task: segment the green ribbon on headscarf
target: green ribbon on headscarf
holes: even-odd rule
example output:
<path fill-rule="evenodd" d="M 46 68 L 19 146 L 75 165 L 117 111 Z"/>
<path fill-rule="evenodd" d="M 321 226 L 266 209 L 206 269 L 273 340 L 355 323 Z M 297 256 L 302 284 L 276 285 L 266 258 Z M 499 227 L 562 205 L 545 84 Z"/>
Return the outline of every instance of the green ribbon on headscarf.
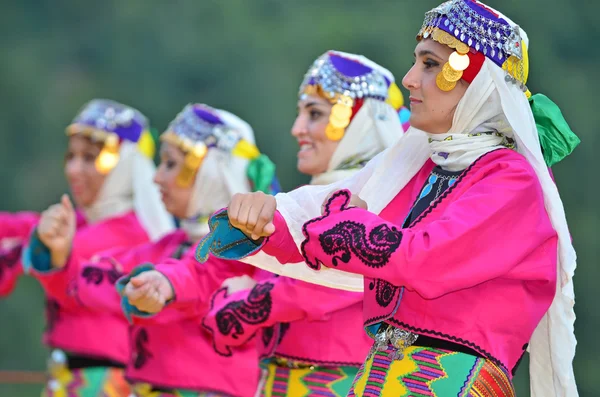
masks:
<path fill-rule="evenodd" d="M 247 168 L 247 176 L 252 183 L 254 191 L 260 191 L 269 194 L 273 193 L 271 187 L 271 186 L 275 178 L 275 172 L 276 166 L 266 155 L 260 154 L 259 156 L 251 160 L 250 161 Z"/>
<path fill-rule="evenodd" d="M 558 106 L 551 100 L 543 94 L 535 94 L 529 98 L 529 101 L 538 132 L 544 158 L 548 167 L 551 167 L 565 158 L 579 145 L 580 140 L 570 128 L 563 116 Z"/>

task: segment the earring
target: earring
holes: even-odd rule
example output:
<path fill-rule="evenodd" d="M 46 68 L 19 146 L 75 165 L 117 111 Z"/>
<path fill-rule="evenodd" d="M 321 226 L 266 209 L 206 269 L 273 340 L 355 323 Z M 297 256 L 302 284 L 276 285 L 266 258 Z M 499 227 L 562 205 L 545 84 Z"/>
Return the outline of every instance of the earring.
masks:
<path fill-rule="evenodd" d="M 331 113 L 329 118 L 329 122 L 326 128 L 326 135 L 329 140 L 336 141 L 341 140 L 345 132 L 345 128 L 349 125 L 352 114 L 353 100 L 350 96 L 341 95 L 331 109 Z"/>

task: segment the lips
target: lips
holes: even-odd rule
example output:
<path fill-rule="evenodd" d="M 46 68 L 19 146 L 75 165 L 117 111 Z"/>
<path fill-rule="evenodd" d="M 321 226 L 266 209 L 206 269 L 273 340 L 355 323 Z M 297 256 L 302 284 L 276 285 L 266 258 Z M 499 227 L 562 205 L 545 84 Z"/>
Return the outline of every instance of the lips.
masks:
<path fill-rule="evenodd" d="M 422 100 L 420 100 L 414 97 L 410 96 L 409 99 L 411 105 L 419 104 L 422 103 Z"/>
<path fill-rule="evenodd" d="M 77 184 L 71 184 L 71 190 L 73 194 L 77 196 L 81 195 L 84 191 L 84 186 Z"/>
<path fill-rule="evenodd" d="M 165 191 L 161 190 L 160 192 L 161 196 L 161 200 L 164 202 L 168 197 L 168 193 Z"/>
<path fill-rule="evenodd" d="M 309 141 L 305 140 L 301 140 L 299 141 L 298 142 L 299 146 L 298 157 L 303 157 L 301 156 L 305 155 L 314 149 L 314 145 Z"/>

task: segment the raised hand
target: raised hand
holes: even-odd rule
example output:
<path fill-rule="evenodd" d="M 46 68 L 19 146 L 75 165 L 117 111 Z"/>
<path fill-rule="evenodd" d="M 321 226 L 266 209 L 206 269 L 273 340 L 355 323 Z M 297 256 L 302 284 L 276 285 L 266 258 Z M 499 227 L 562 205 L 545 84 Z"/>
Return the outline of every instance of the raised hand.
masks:
<path fill-rule="evenodd" d="M 60 203 L 50 206 L 47 210 L 42 213 L 37 229 L 37 233 L 39 238 L 48 248 L 51 252 L 51 260 L 53 267 L 58 268 L 64 267 L 69 257 L 76 229 L 76 217 L 74 208 L 68 196 L 64 194 L 61 199 Z"/>
<path fill-rule="evenodd" d="M 274 197 L 261 192 L 255 192 L 244 194 L 235 194 L 232 199 L 228 207 L 228 215 L 230 223 L 236 228 L 240 229 L 241 231 L 253 240 L 257 240 L 263 237 L 267 237 L 275 232 L 275 227 L 273 221 L 277 205 Z"/>
<path fill-rule="evenodd" d="M 128 300 L 130 304 L 134 306 L 141 311 L 154 314 L 160 312 L 164 307 L 167 302 L 173 298 L 174 294 L 173 288 L 167 278 L 161 273 L 155 270 L 151 270 L 142 273 L 130 279 L 129 283 L 125 286 L 124 295 Z"/>

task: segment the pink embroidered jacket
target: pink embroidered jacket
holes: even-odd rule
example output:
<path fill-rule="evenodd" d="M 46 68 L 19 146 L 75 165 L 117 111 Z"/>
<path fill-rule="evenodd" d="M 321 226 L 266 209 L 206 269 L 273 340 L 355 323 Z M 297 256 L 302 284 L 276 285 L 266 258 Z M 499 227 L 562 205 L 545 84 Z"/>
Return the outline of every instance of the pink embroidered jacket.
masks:
<path fill-rule="evenodd" d="M 207 312 L 211 295 L 225 279 L 252 272 L 254 268 L 240 262 L 213 260 L 201 265 L 194 258 L 194 247 L 186 243 L 187 237 L 184 231 L 178 230 L 164 237 L 156 243 L 147 243 L 131 249 L 121 249 L 106 251 L 97 255 L 90 261 L 74 266 L 79 269 L 71 288 L 81 306 L 97 314 L 114 317 L 121 334 L 129 341 L 131 352 L 123 361 L 127 363 L 126 376 L 131 383 L 148 383 L 157 388 L 190 390 L 244 397 L 253 395 L 258 383 L 257 355 L 255 345 L 238 350 L 235 359 L 215 354 L 209 334 L 201 327 L 200 320 Z M 147 270 L 155 267 L 169 278 L 175 291 L 175 298 L 160 314 L 152 316 L 128 311 L 115 287 L 115 283 L 120 275 L 132 273 L 119 282 L 126 283 L 131 276 L 139 273 L 142 267 Z M 101 341 L 106 339 L 104 328 L 97 327 L 95 335 Z M 134 324 L 129 326 L 123 310 Z M 153 263 L 157 266 L 146 265 L 137 266 L 144 263 Z"/>
<path fill-rule="evenodd" d="M 378 216 L 358 208 L 346 208 L 350 193 L 342 190 L 329 201 L 325 214 L 306 223 L 303 228 L 305 239 L 302 245 L 302 255 L 309 266 L 316 269 L 321 265 L 365 275 L 364 324 L 368 326 L 384 321 L 410 331 L 463 345 L 500 364 L 509 370 L 513 370 L 524 351 L 534 330 L 552 302 L 556 288 L 557 235 L 545 210 L 541 187 L 533 170 L 523 156 L 511 150 L 503 149 L 485 154 L 460 175 L 457 181 L 406 228 L 401 227 L 434 165 L 430 160 Z M 275 220 L 277 230 L 262 248 L 266 253 L 276 256 L 280 262 L 297 261 L 299 253 L 282 217 L 278 215 Z"/>
<path fill-rule="evenodd" d="M 228 296 L 225 288 L 214 294 L 211 310 L 202 323 L 213 335 L 215 349 L 224 354 L 230 354 L 230 346 L 241 346 L 256 334 L 260 336 L 257 341 L 260 357 L 264 358 L 272 356 L 309 364 L 327 366 L 360 366 L 370 347 L 372 342 L 362 328 L 360 320 L 363 294 L 336 290 L 284 277 L 279 277 L 259 269 L 254 277 L 259 282 L 253 289 L 240 291 Z"/>
<path fill-rule="evenodd" d="M 51 347 L 59 348 L 71 353 L 106 359 L 125 364 L 129 356 L 128 333 L 122 317 L 111 313 L 98 312 L 81 305 L 75 294 L 76 290 L 74 280 L 78 272 L 79 260 L 90 259 L 93 255 L 113 247 L 132 247 L 148 241 L 148 237 L 133 211 L 128 213 L 89 225 L 79 224 L 75 237 L 70 261 L 64 269 L 38 269 L 31 261 L 31 256 L 24 255 L 24 266 L 30 269 L 28 273 L 38 279 L 46 293 L 47 301 L 47 326 L 44 336 L 44 342 Z M 99 279 L 96 274 L 86 273 L 90 282 L 102 282 L 103 278 L 115 280 L 122 274 L 116 270 L 102 275 Z"/>
<path fill-rule="evenodd" d="M 40 215 L 34 212 L 20 212 L 14 213 L 4 212 L 0 212 L 0 297 L 9 295 L 15 287 L 17 279 L 23 272 L 22 265 L 20 259 L 23 245 L 34 227 L 37 223 Z"/>
<path fill-rule="evenodd" d="M 22 248 L 27 244 L 27 240 L 40 219 L 40 213 L 26 211 L 14 213 L 0 212 L 0 297 L 9 295 L 13 290 L 16 285 L 17 278 L 23 274 L 23 268 L 21 260 Z M 86 225 L 86 221 L 82 213 L 77 211 L 77 229 L 81 228 Z"/>

